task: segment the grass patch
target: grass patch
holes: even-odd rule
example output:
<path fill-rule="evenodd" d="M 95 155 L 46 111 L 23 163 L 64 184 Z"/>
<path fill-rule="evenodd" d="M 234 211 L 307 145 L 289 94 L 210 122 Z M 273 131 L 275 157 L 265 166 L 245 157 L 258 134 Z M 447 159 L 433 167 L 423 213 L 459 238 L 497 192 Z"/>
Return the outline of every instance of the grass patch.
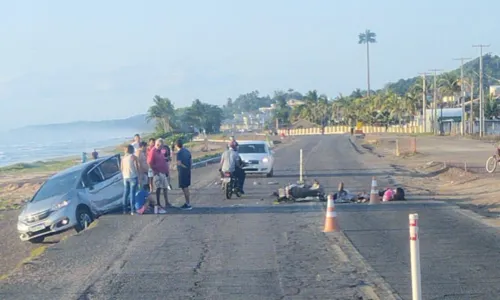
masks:
<path fill-rule="evenodd" d="M 23 206 L 21 205 L 23 204 L 10 201 L 8 199 L 4 199 L 0 198 L 0 211 L 15 210 L 19 209 Z M 0 221 L 2 218 L 0 214 L 0 216 Z"/>
<path fill-rule="evenodd" d="M 72 159 L 65 160 L 61 160 L 39 161 L 31 163 L 18 163 L 0 168 L 0 173 L 18 173 L 39 172 L 47 172 L 58 171 L 62 169 L 68 168 L 77 164 L 80 160 Z"/>

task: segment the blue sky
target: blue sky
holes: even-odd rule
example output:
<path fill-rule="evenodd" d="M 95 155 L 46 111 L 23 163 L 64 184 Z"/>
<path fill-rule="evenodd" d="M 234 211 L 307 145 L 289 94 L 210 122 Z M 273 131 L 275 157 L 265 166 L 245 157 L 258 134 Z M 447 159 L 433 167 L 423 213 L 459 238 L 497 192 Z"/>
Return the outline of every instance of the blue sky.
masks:
<path fill-rule="evenodd" d="M 378 43 L 371 47 L 372 88 L 380 88 L 387 82 L 414 76 L 431 68 L 451 69 L 459 66 L 453 57 L 478 57 L 478 50 L 470 45 L 478 43 L 492 44 L 488 51 L 497 54 L 500 44 L 494 45 L 498 32 L 497 20 L 491 12 L 500 11 L 500 1 L 435 1 L 358 0 L 346 1 L 322 0 L 270 0 L 236 1 L 232 0 L 188 1 L 153 0 L 135 1 L 94 1 L 26 0 L 22 1 L 3 1 L 0 7 L 1 36 L 0 57 L 0 128 L 7 129 L 32 124 L 119 118 L 145 112 L 155 94 L 169 97 L 177 107 L 189 105 L 195 98 L 216 104 L 222 104 L 229 98 L 255 89 L 266 95 L 277 89 L 293 88 L 302 92 L 313 89 L 333 97 L 340 93 L 349 94 L 354 88 L 366 86 L 366 63 L 365 47 L 358 45 L 358 34 L 368 28 L 377 33 Z M 483 19 L 472 10 L 482 11 Z"/>

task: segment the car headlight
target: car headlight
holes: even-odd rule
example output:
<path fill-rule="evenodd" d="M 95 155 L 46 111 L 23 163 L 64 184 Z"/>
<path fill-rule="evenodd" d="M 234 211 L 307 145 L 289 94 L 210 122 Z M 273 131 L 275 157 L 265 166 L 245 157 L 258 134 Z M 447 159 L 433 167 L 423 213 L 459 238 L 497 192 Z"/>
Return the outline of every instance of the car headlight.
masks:
<path fill-rule="evenodd" d="M 57 210 L 62 208 L 68 205 L 69 203 L 69 201 L 65 200 L 53 206 L 53 210 Z"/>
<path fill-rule="evenodd" d="M 268 163 L 269 161 L 270 160 L 266 157 L 262 159 L 263 164 L 264 163 Z"/>

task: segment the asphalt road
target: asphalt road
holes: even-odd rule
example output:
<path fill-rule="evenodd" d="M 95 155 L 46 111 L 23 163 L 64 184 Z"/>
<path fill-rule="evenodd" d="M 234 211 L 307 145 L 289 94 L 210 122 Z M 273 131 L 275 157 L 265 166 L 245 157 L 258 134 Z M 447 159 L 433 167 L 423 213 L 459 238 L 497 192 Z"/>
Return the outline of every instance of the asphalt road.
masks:
<path fill-rule="evenodd" d="M 343 234 L 322 234 L 324 204 L 315 202 L 274 205 L 269 194 L 280 185 L 298 180 L 298 149 L 303 148 L 307 179 L 316 178 L 330 190 L 335 190 L 339 181 L 343 181 L 347 189 L 353 191 L 370 190 L 371 176 L 377 176 L 380 186 L 386 185 L 392 171 L 371 163 L 369 155 L 356 152 L 345 136 L 312 136 L 298 139 L 291 145 L 279 149 L 276 154 L 275 179 L 248 177 L 245 198 L 224 200 L 219 186 L 214 184 L 217 174 L 214 167 L 198 173 L 192 201 L 194 208 L 188 212 L 172 210 L 166 215 L 134 216 L 111 215 L 100 218 L 97 226 L 49 248 L 43 256 L 26 265 L 7 280 L 0 283 L 0 299 L 314 299 L 371 299 L 363 296 L 375 292 L 382 299 L 390 299 L 382 280 L 373 274 L 350 247 Z M 359 204 L 337 205 L 340 227 L 367 261 L 405 299 L 410 299 L 408 236 L 408 212 L 419 212 L 421 221 L 422 280 L 425 299 L 497 299 L 499 278 L 495 265 L 500 258 L 498 233 L 442 204 L 419 202 L 371 206 Z"/>

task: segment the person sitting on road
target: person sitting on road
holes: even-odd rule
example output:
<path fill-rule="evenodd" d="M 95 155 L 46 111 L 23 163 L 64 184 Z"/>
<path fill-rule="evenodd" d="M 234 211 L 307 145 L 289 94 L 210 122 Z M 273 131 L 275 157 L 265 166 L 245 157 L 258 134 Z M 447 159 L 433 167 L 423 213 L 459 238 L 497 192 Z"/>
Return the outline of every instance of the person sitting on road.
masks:
<path fill-rule="evenodd" d="M 240 191 L 243 195 L 244 193 L 243 189 L 242 180 L 244 183 L 244 179 L 242 175 L 241 168 L 241 164 L 242 162 L 237 151 L 237 143 L 234 141 L 229 144 L 229 149 L 224 152 L 221 157 L 219 172 L 220 171 L 222 177 L 224 173 L 229 172 L 233 176 L 237 178 L 238 180 Z"/>

